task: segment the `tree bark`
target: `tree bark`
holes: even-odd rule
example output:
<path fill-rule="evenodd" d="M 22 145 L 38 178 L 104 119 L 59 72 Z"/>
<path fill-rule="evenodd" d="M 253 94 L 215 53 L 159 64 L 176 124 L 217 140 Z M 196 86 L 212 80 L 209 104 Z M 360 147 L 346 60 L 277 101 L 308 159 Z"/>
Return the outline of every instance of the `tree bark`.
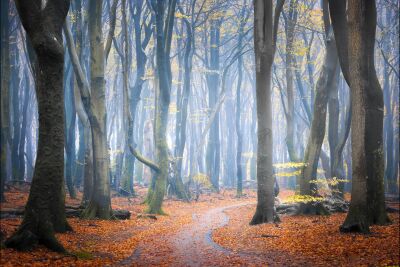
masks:
<path fill-rule="evenodd" d="M 89 203 L 82 215 L 85 218 L 91 218 L 110 219 L 112 214 L 110 194 L 109 165 L 109 160 L 106 136 L 105 86 L 104 75 L 104 63 L 105 59 L 104 52 L 104 46 L 102 34 L 102 2 L 95 0 L 89 0 L 89 24 L 90 46 L 90 75 L 91 79 L 90 114 L 88 111 L 88 116 L 91 124 L 93 151 L 93 166 L 94 174 L 93 189 Z"/>
<path fill-rule="evenodd" d="M 262 1 L 264 0 L 254 0 L 254 41 L 256 69 L 256 91 L 258 128 L 257 133 L 258 138 L 257 161 L 257 206 L 256 211 L 250 223 L 252 225 L 268 222 L 273 222 L 279 219 L 274 208 L 274 176 L 272 162 L 273 155 L 272 122 L 271 85 L 272 64 L 274 59 L 276 44 L 276 40 L 279 18 L 284 2 L 283 0 L 277 2 L 274 16 L 273 13 L 273 7 L 272 0 Z"/>
<path fill-rule="evenodd" d="M 55 251 L 64 251 L 63 247 L 55 237 L 54 232 L 64 232 L 71 229 L 66 220 L 64 204 L 65 200 L 64 185 L 64 142 L 63 75 L 64 53 L 62 42 L 62 27 L 69 8 L 69 0 L 49 0 L 44 7 L 41 1 L 36 1 L 18 0 L 16 4 L 22 23 L 33 46 L 38 60 L 37 64 L 38 70 L 35 76 L 39 116 L 39 136 L 37 158 L 29 196 L 25 209 L 24 219 L 18 229 L 6 242 L 6 246 L 22 250 L 30 249 L 38 243 L 42 244 Z"/>
<path fill-rule="evenodd" d="M 316 87 L 315 103 L 314 105 L 312 121 L 310 129 L 310 133 L 308 138 L 306 151 L 304 157 L 305 166 L 301 168 L 300 183 L 300 195 L 311 196 L 317 196 L 318 194 L 317 184 L 315 182 L 317 178 L 317 168 L 325 133 L 327 106 L 330 93 L 337 86 L 335 77 L 337 76 L 338 68 L 338 61 L 335 43 L 331 36 L 328 36 L 326 46 L 326 52 L 323 65 Z M 300 210 L 300 213 L 305 214 L 326 214 L 327 212 L 321 205 L 317 207 L 311 203 L 302 203 Z"/>
<path fill-rule="evenodd" d="M 9 93 L 10 89 L 9 85 L 10 81 L 10 60 L 9 37 L 10 36 L 9 29 L 9 1 L 1 1 L 1 23 L 0 27 L 1 31 L 1 96 L 1 110 L 0 119 L 1 129 L 0 142 L 1 146 L 0 173 L 0 202 L 5 202 L 4 191 L 4 185 L 8 178 L 7 175 L 7 153 L 10 141 L 10 118 Z"/>
<path fill-rule="evenodd" d="M 147 212 L 154 214 L 163 214 L 162 208 L 162 204 L 166 189 L 169 168 L 168 147 L 166 136 L 168 120 L 168 110 L 170 102 L 171 84 L 171 74 L 169 54 L 172 37 L 172 29 L 174 21 L 174 17 L 176 4 L 176 0 L 171 0 L 167 2 L 168 6 L 167 16 L 164 22 L 164 14 L 166 9 L 165 5 L 165 1 L 159 0 L 153 0 L 152 7 L 155 13 L 156 35 L 156 58 L 158 82 L 155 121 L 155 141 L 157 165 L 159 166 L 160 171 L 153 174 L 151 190 L 150 189 L 147 197 L 148 207 Z"/>
<path fill-rule="evenodd" d="M 330 11 L 338 50 L 339 58 L 344 76 L 351 89 L 352 103 L 352 195 L 349 212 L 340 230 L 346 232 L 350 231 L 369 232 L 369 224 L 384 224 L 388 222 L 388 218 L 385 209 L 383 175 L 384 164 L 383 159 L 383 97 L 379 82 L 377 78 L 374 63 L 374 50 L 376 23 L 376 8 L 374 0 L 370 0 L 361 2 L 352 0 L 348 4 L 348 20 L 346 20 L 346 1 L 341 0 L 337 1 L 329 1 Z"/>

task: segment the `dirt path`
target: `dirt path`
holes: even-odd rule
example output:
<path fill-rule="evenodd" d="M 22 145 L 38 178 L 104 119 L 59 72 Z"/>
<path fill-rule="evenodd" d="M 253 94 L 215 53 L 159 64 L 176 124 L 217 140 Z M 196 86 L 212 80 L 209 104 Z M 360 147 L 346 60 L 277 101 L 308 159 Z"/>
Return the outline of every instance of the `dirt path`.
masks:
<path fill-rule="evenodd" d="M 213 242 L 212 237 L 212 231 L 227 224 L 229 220 L 228 216 L 224 212 L 224 211 L 254 204 L 253 202 L 243 202 L 243 203 L 215 208 L 199 214 L 192 214 L 193 223 L 183 226 L 177 233 L 170 235 L 159 236 L 141 243 L 131 256 L 120 263 L 121 266 L 133 265 L 144 266 L 155 265 L 178 266 L 231 266 L 236 264 L 243 265 L 261 265 L 267 263 L 263 259 L 262 255 L 250 254 L 235 252 L 226 249 Z M 153 249 L 157 247 L 157 252 Z"/>

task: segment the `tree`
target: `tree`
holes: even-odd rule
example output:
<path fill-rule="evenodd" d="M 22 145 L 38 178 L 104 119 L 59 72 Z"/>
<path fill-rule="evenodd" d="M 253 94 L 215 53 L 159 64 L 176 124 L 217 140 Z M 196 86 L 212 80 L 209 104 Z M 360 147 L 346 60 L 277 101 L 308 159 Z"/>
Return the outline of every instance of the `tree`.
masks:
<path fill-rule="evenodd" d="M 276 46 L 276 41 L 279 19 L 283 6 L 285 0 L 279 0 L 276 5 L 274 15 L 273 14 L 273 7 L 272 0 L 262 1 L 264 0 L 254 0 L 254 41 L 256 69 L 256 85 L 257 117 L 258 127 L 257 134 L 258 138 L 257 161 L 257 204 L 256 211 L 250 223 L 252 225 L 279 220 L 274 209 L 274 176 L 272 162 L 273 150 L 272 127 L 271 83 L 271 75 Z"/>
<path fill-rule="evenodd" d="M 243 77 L 243 56 L 244 55 L 240 54 L 237 59 L 238 69 L 238 75 L 236 93 L 236 117 L 235 121 L 236 127 L 237 145 L 236 160 L 236 165 L 237 169 L 236 173 L 237 181 L 237 196 L 241 197 L 242 193 L 242 181 L 243 177 L 242 172 L 242 145 L 243 141 L 242 133 L 240 125 L 241 117 L 241 89 Z M 238 49 L 241 50 L 243 49 L 244 28 L 247 22 L 249 15 L 248 11 L 246 15 L 246 5 L 247 1 L 245 0 L 242 9 L 240 13 L 240 20 L 238 40 Z"/>
<path fill-rule="evenodd" d="M 127 125 L 125 132 L 125 147 L 123 163 L 124 164 L 122 182 L 123 180 L 123 189 L 130 194 L 134 195 L 133 179 L 134 159 L 133 155 L 129 152 L 129 146 L 133 144 L 133 127 L 134 119 L 132 118 L 136 115 L 132 111 L 131 104 L 132 106 L 132 101 L 131 97 L 132 93 L 129 89 L 129 75 L 130 71 L 129 64 L 130 60 L 129 59 L 129 47 L 130 49 L 129 41 L 127 16 L 126 5 L 126 0 L 122 0 L 122 29 L 124 41 L 123 46 L 124 50 L 121 57 L 123 80 L 123 95 L 124 125 Z"/>
<path fill-rule="evenodd" d="M 112 214 L 110 194 L 109 163 L 106 129 L 105 96 L 104 65 L 105 60 L 104 45 L 102 33 L 102 2 L 95 0 L 89 0 L 89 20 L 90 52 L 91 56 L 90 65 L 90 75 L 91 79 L 90 84 L 91 89 L 90 102 L 90 107 L 87 111 L 92 131 L 93 153 L 93 165 L 94 175 L 93 188 L 90 200 L 82 216 L 86 218 L 94 218 L 109 219 Z M 81 95 L 86 96 L 87 92 Z"/>
<path fill-rule="evenodd" d="M 156 33 L 156 57 L 158 86 L 157 91 L 155 119 L 155 127 L 154 131 L 157 165 L 153 169 L 155 170 L 147 197 L 148 208 L 147 213 L 162 214 L 162 204 L 166 189 L 169 167 L 168 145 L 166 138 L 168 119 L 168 110 L 170 102 L 171 86 L 171 68 L 169 55 L 170 53 L 173 27 L 175 14 L 176 0 L 171 0 L 167 2 L 160 0 L 152 0 L 151 3 L 155 15 Z M 168 14 L 164 17 L 166 10 Z M 134 155 L 139 159 L 138 155 Z M 168 8 L 165 7 L 168 3 Z"/>
<path fill-rule="evenodd" d="M 329 8 L 341 67 L 345 78 L 351 90 L 352 108 L 351 134 L 352 138 L 352 196 L 350 204 L 350 208 L 345 221 L 339 229 L 344 232 L 354 231 L 361 232 L 369 232 L 369 224 L 386 224 L 388 220 L 385 207 L 384 195 L 383 172 L 384 165 L 383 160 L 383 96 L 374 65 L 374 52 L 376 21 L 376 8 L 374 0 L 362 1 L 349 0 L 348 5 L 348 15 L 346 19 L 346 0 L 329 0 Z"/>
<path fill-rule="evenodd" d="M 22 23 L 32 44 L 37 57 L 36 88 L 39 116 L 39 136 L 37 158 L 29 196 L 26 206 L 23 220 L 17 231 L 6 241 L 6 246 L 22 250 L 30 249 L 38 243 L 42 244 L 55 251 L 64 251 L 63 247 L 55 237 L 54 232 L 64 232 L 71 229 L 66 220 L 64 202 L 65 202 L 64 183 L 64 108 L 63 75 L 64 53 L 62 35 L 62 29 L 70 4 L 68 0 L 48 0 L 45 5 L 41 0 L 32 1 L 24 0 L 17 0 L 16 5 Z"/>
<path fill-rule="evenodd" d="M 1 110 L 0 119 L 1 131 L 0 135 L 1 147 L 1 155 L 0 178 L 0 202 L 5 201 L 4 194 L 4 186 L 7 179 L 7 152 L 10 140 L 10 124 L 9 97 L 10 69 L 10 61 L 9 38 L 9 1 L 1 1 L 1 26 L 0 24 L 1 32 Z"/>
<path fill-rule="evenodd" d="M 292 162 L 296 162 L 300 161 L 300 156 L 296 153 L 295 142 L 295 123 L 294 110 L 295 106 L 294 99 L 294 85 L 293 81 L 294 57 L 294 45 L 295 29 L 297 21 L 298 11 L 298 0 L 291 0 L 289 4 L 289 10 L 287 19 L 285 15 L 286 48 L 286 71 L 287 103 L 287 113 L 286 120 L 287 122 L 286 141 L 289 157 Z"/>
<path fill-rule="evenodd" d="M 209 62 L 207 62 L 207 66 L 210 71 L 206 76 L 208 88 L 209 89 L 208 100 L 210 111 L 216 108 L 219 88 L 220 54 L 220 28 L 223 20 L 220 18 L 213 18 L 210 23 L 211 23 L 209 36 L 210 40 L 210 49 Z M 219 125 L 219 113 L 216 113 L 215 117 L 212 123 L 208 137 L 206 160 L 207 174 L 210 178 L 214 189 L 219 192 L 219 180 L 220 158 L 220 140 L 219 136 L 220 132 Z"/>
<path fill-rule="evenodd" d="M 325 134 L 326 116 L 329 97 L 332 91 L 337 91 L 337 83 L 339 72 L 339 67 L 336 47 L 333 37 L 333 33 L 329 24 L 325 25 L 326 30 L 325 45 L 326 49 L 323 65 L 317 82 L 315 91 L 316 91 L 314 107 L 311 125 L 304 160 L 305 165 L 301 168 L 300 183 L 300 195 L 313 196 L 318 195 L 316 182 L 318 162 L 320 157 L 321 149 Z M 302 203 L 301 206 L 300 213 L 307 214 L 326 214 L 328 211 L 321 205 L 308 202 L 309 203 Z"/>

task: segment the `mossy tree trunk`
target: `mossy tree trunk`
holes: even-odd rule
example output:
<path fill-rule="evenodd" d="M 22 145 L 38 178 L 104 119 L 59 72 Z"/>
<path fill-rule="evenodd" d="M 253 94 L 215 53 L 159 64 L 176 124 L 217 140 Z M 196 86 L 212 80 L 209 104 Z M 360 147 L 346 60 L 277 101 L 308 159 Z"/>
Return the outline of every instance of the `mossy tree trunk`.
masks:
<path fill-rule="evenodd" d="M 156 58 L 158 82 L 158 96 L 156 102 L 155 134 L 156 158 L 159 171 L 153 173 L 152 185 L 147 197 L 148 208 L 147 213 L 163 214 L 162 208 L 162 204 L 166 189 L 169 168 L 168 147 L 166 138 L 168 119 L 168 112 L 170 100 L 171 82 L 171 69 L 169 56 L 171 43 L 174 18 L 176 4 L 176 0 L 171 0 L 167 2 L 160 0 L 156 0 L 151 3 L 155 14 L 156 30 Z M 164 14 L 167 9 L 167 15 L 164 22 Z M 165 8 L 168 3 L 168 9 Z"/>
<path fill-rule="evenodd" d="M 29 196 L 23 220 L 17 231 L 6 241 L 6 246 L 22 250 L 30 249 L 38 243 L 42 244 L 55 251 L 64 251 L 63 247 L 55 237 L 54 232 L 64 232 L 71 229 L 66 220 L 65 212 L 64 173 L 64 112 L 63 105 L 64 101 L 63 80 L 64 53 L 62 35 L 62 27 L 69 8 L 69 0 L 50 0 L 43 6 L 43 1 L 19 0 L 16 5 L 22 23 L 37 55 L 36 92 L 39 115 L 39 137 L 36 163 Z"/>

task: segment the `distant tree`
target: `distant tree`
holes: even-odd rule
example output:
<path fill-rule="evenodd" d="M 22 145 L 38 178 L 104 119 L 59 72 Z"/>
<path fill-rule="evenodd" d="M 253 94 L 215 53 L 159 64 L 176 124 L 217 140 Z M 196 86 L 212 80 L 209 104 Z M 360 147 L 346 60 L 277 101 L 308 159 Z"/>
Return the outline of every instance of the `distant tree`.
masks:
<path fill-rule="evenodd" d="M 276 40 L 280 15 L 284 4 L 284 0 L 279 0 L 276 5 L 274 15 L 273 14 L 273 0 L 254 0 L 254 39 L 256 70 L 256 89 L 257 111 L 258 130 L 257 169 L 257 206 L 256 211 L 250 223 L 252 225 L 279 220 L 274 209 L 274 175 L 272 163 L 273 151 L 272 126 L 271 83 L 271 78 L 272 68 L 276 47 Z"/>
<path fill-rule="evenodd" d="M 294 111 L 295 107 L 294 96 L 294 83 L 293 79 L 294 71 L 294 62 L 295 58 L 294 52 L 295 30 L 297 22 L 298 12 L 298 0 L 291 0 L 289 3 L 289 8 L 287 16 L 285 15 L 286 50 L 285 74 L 286 80 L 287 103 L 286 128 L 286 143 L 290 160 L 293 162 L 297 162 L 300 161 L 300 157 L 296 151 L 295 140 L 295 115 Z"/>
<path fill-rule="evenodd" d="M 48 0 L 45 5 L 42 0 L 16 0 L 17 9 L 22 23 L 32 44 L 37 57 L 36 91 L 39 113 L 39 136 L 37 158 L 28 201 L 25 207 L 24 219 L 18 229 L 6 242 L 6 246 L 22 250 L 30 249 L 38 243 L 42 244 L 55 251 L 64 251 L 63 247 L 55 237 L 54 232 L 64 232 L 71 229 L 66 220 L 64 202 L 65 202 L 64 183 L 64 108 L 63 75 L 64 53 L 62 35 L 62 29 L 70 4 L 69 0 Z"/>
<path fill-rule="evenodd" d="M 1 111 L 0 117 L 1 131 L 0 135 L 1 143 L 1 149 L 0 182 L 0 202 L 5 201 L 4 194 L 4 186 L 7 179 L 7 152 L 10 140 L 10 114 L 9 97 L 10 85 L 9 87 L 10 79 L 10 56 L 9 37 L 10 33 L 9 20 L 9 0 L 5 1 L 1 1 L 1 52 Z"/>
<path fill-rule="evenodd" d="M 237 61 L 238 73 L 236 93 L 236 116 L 235 120 L 236 128 L 237 143 L 236 160 L 236 164 L 237 172 L 236 170 L 237 190 L 237 196 L 241 197 L 243 188 L 242 184 L 243 176 L 242 156 L 243 136 L 241 126 L 241 114 L 242 110 L 241 99 L 241 92 L 243 80 L 243 54 L 239 54 Z M 246 7 L 247 1 L 245 0 L 243 2 L 243 6 L 240 13 L 240 22 L 238 36 L 238 48 L 240 51 L 243 49 L 244 29 L 245 26 L 249 17 L 250 12 L 248 12 Z"/>

